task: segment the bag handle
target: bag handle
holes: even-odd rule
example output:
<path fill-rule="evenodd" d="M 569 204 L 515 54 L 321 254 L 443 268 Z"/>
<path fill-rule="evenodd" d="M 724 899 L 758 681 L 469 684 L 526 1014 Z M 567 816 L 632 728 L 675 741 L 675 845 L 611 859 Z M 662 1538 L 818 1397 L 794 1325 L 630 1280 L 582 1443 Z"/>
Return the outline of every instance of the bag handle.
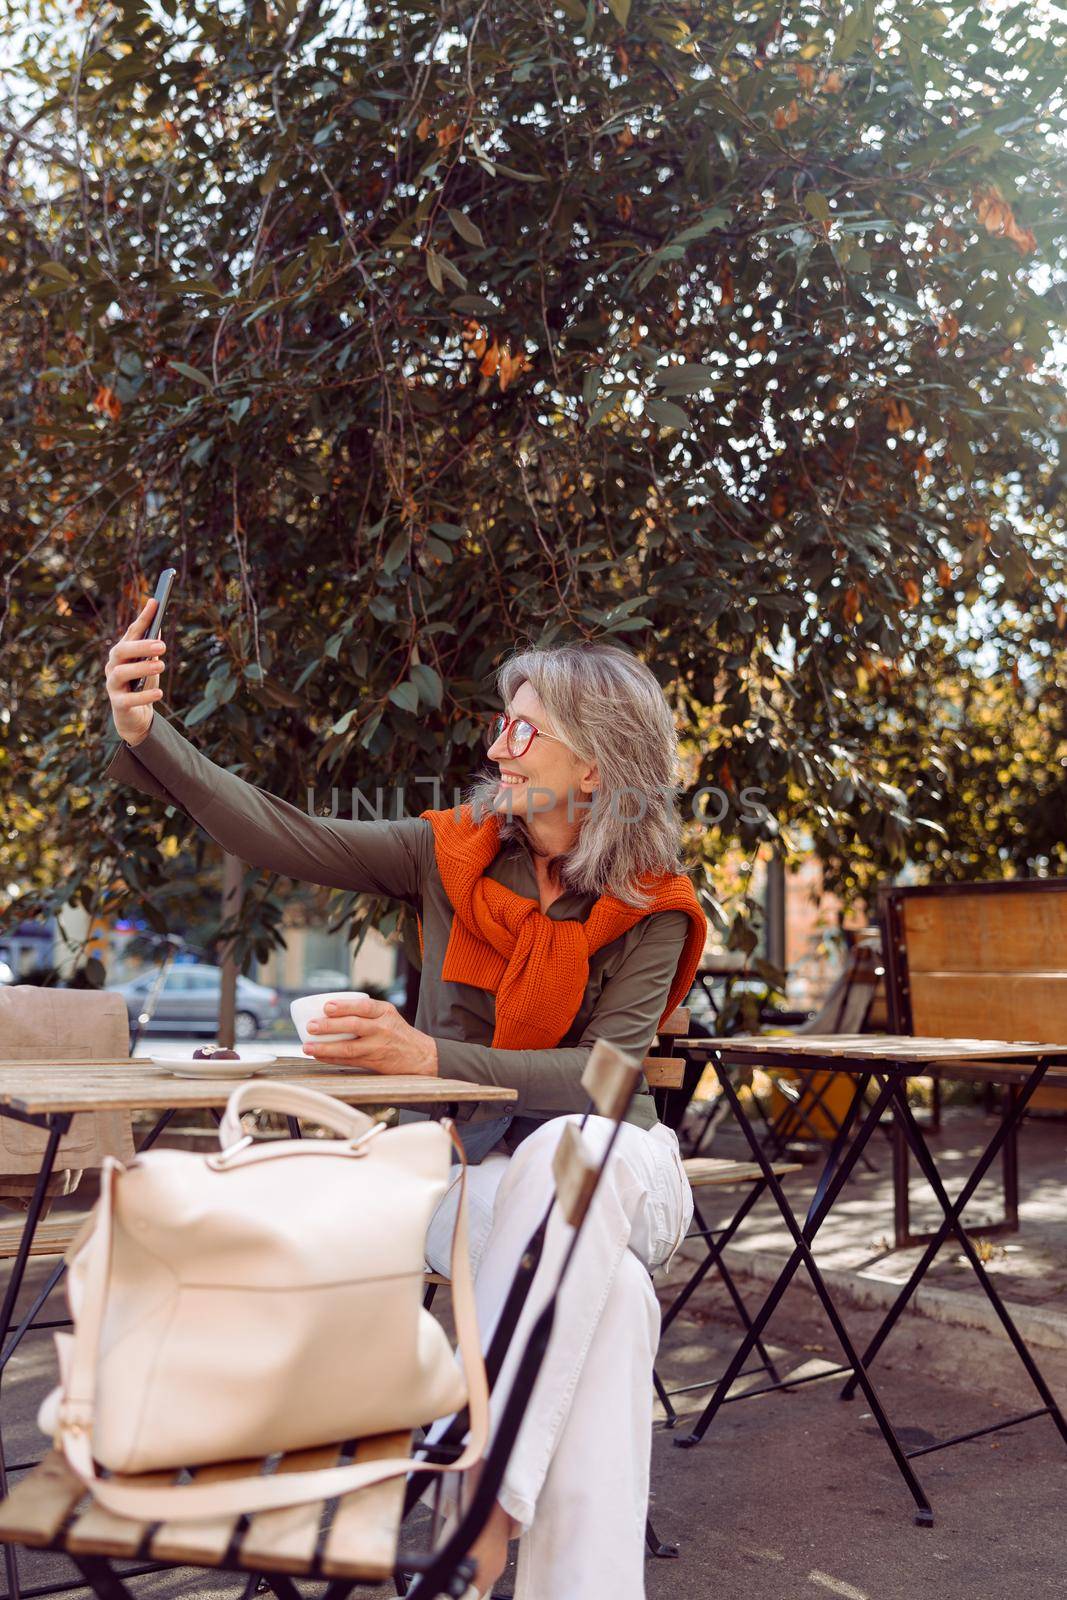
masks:
<path fill-rule="evenodd" d="M 111 1260 L 115 1179 L 122 1166 L 109 1156 L 102 1168 L 98 1220 L 87 1246 L 92 1252 L 86 1276 L 83 1309 L 76 1335 L 67 1345 L 69 1370 L 59 1411 L 56 1439 L 70 1467 L 102 1506 L 116 1515 L 150 1521 L 236 1515 L 324 1500 L 418 1470 L 434 1473 L 466 1471 L 482 1457 L 490 1433 L 488 1384 L 478 1328 L 469 1253 L 466 1155 L 453 1123 L 444 1123 L 459 1154 L 461 1167 L 459 1199 L 451 1256 L 453 1315 L 467 1388 L 470 1425 L 467 1443 L 461 1455 L 452 1463 L 432 1463 L 413 1458 L 390 1458 L 281 1476 L 257 1476 L 214 1483 L 147 1488 L 98 1478 L 91 1450 L 97 1362 Z M 340 1106 L 330 1097 L 289 1085 L 275 1085 L 294 1097 L 315 1094 L 315 1100 Z M 231 1098 L 230 1106 L 240 1098 L 240 1089 Z"/>
<path fill-rule="evenodd" d="M 374 1119 L 356 1108 L 348 1106 L 334 1097 L 313 1088 L 277 1081 L 272 1082 L 250 1079 L 241 1083 L 230 1096 L 219 1126 L 220 1145 L 224 1148 L 234 1145 L 242 1138 L 241 1114 L 253 1108 L 305 1118 L 350 1138 L 362 1135 L 374 1124 Z"/>

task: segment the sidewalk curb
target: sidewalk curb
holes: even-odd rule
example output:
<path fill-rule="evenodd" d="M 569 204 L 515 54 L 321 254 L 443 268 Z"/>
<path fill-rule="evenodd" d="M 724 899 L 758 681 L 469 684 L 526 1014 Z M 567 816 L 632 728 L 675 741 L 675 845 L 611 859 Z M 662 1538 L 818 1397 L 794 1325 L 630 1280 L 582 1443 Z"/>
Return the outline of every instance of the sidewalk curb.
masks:
<path fill-rule="evenodd" d="M 979 1291 L 948 1290 L 921 1284 L 902 1313 L 895 1332 L 906 1326 L 908 1321 L 926 1321 L 953 1328 L 987 1334 L 1006 1340 L 1006 1334 L 989 1300 Z M 879 1279 L 846 1268 L 820 1267 L 821 1273 L 837 1304 L 883 1314 L 892 1306 L 902 1284 Z M 1005 1298 L 1005 1304 L 1023 1339 L 1032 1349 L 1067 1353 L 1067 1314 L 1011 1301 Z M 734 1276 L 767 1286 L 775 1281 L 787 1257 L 732 1244 L 725 1251 L 726 1262 Z M 815 1300 L 815 1291 L 802 1265 L 793 1278 L 791 1286 L 799 1286 Z"/>

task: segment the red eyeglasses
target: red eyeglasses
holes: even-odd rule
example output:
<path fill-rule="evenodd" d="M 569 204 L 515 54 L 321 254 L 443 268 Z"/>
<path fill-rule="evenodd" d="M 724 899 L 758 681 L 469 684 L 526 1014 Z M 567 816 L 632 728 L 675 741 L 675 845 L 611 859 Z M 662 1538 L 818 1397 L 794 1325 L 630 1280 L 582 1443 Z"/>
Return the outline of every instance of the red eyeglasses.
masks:
<path fill-rule="evenodd" d="M 506 732 L 508 756 L 518 759 L 528 751 L 534 739 L 538 736 L 558 742 L 564 742 L 555 737 L 544 733 L 527 719 L 510 717 L 502 713 L 490 716 L 487 731 L 487 743 L 491 748 Z"/>

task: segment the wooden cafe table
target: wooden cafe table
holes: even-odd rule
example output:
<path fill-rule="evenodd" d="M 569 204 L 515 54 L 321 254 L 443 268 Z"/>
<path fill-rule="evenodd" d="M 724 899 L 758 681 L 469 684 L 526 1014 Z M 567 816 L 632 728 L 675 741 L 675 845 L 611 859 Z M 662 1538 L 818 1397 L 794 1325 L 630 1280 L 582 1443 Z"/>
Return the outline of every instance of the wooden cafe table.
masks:
<path fill-rule="evenodd" d="M 697 1059 L 705 1052 L 715 1069 L 722 1092 L 791 1234 L 794 1247 L 746 1332 L 691 1433 L 675 1441 L 681 1448 L 698 1445 L 743 1368 L 796 1271 L 803 1263 L 844 1351 L 846 1364 L 812 1376 L 849 1375 L 840 1397 L 849 1400 L 859 1386 L 915 1503 L 917 1524 L 932 1525 L 933 1511 L 912 1465 L 913 1459 L 1038 1417 L 1049 1416 L 1067 1446 L 1067 1421 L 966 1231 L 961 1215 L 1042 1082 L 1067 1084 L 1067 1047 L 1041 1042 L 861 1034 L 696 1038 L 678 1041 L 677 1049 Z M 904 1450 L 867 1370 L 943 1244 L 954 1236 L 1041 1400 L 1040 1408 L 917 1449 Z M 887 1111 L 906 1142 L 937 1201 L 944 1218 L 862 1355 L 854 1346 L 812 1253 L 812 1242 Z M 856 1083 L 851 1103 L 827 1157 L 802 1224 L 795 1215 L 734 1086 L 732 1071 L 756 1066 L 814 1072 L 827 1070 L 850 1075 Z M 913 1076 L 964 1078 L 1012 1085 L 1012 1103 L 957 1194 L 950 1200 L 924 1134 L 907 1100 L 907 1079 Z M 788 1377 L 772 1387 L 791 1388 Z"/>
<path fill-rule="evenodd" d="M 221 1113 L 240 1078 L 198 1079 L 177 1077 L 147 1059 L 117 1058 L 110 1061 L 74 1062 L 49 1059 L 0 1062 L 0 1116 L 44 1129 L 48 1135 L 0 1314 L 0 1373 L 61 1274 L 62 1264 L 57 1268 L 9 1344 L 8 1337 L 58 1147 L 78 1112 L 117 1110 L 157 1112 L 157 1120 L 140 1147 L 141 1151 L 153 1145 L 177 1112 L 201 1109 Z M 422 1107 L 451 1116 L 460 1104 L 513 1102 L 517 1096 L 512 1089 L 427 1076 L 389 1075 L 325 1066 L 306 1056 L 281 1057 L 249 1074 L 266 1082 L 277 1079 L 324 1092 L 352 1106 Z M 289 1119 L 291 1135 L 300 1133 L 295 1119 Z"/>

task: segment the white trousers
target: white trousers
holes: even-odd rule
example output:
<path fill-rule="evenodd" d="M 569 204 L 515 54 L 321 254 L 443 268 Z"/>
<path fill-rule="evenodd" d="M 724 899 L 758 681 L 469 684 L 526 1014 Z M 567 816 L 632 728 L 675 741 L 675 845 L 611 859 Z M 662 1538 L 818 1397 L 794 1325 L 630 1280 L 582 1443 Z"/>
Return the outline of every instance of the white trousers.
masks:
<path fill-rule="evenodd" d="M 659 1125 L 648 1131 L 624 1122 L 585 1221 L 560 1295 L 553 1332 L 497 1497 L 521 1527 L 515 1600 L 644 1600 L 644 1529 L 648 1503 L 653 1397 L 652 1375 L 660 1328 L 660 1308 L 648 1273 L 669 1263 L 692 1222 L 693 1198 L 673 1132 Z M 564 1124 L 579 1115 L 549 1120 L 522 1142 L 513 1156 L 496 1150 L 467 1172 L 472 1266 L 483 1347 L 487 1348 L 524 1248 L 553 1194 L 552 1158 Z M 491 1414 L 494 1427 L 530 1327 L 549 1296 L 573 1232 L 556 1207 L 547 1229 L 543 1254 L 493 1396 Z M 426 1256 L 431 1269 L 447 1273 L 458 1193 L 458 1175 L 431 1219 Z M 589 1117 L 583 1136 L 599 1160 L 614 1126 L 608 1119 Z M 447 1428 L 447 1419 L 430 1430 L 431 1441 Z"/>

